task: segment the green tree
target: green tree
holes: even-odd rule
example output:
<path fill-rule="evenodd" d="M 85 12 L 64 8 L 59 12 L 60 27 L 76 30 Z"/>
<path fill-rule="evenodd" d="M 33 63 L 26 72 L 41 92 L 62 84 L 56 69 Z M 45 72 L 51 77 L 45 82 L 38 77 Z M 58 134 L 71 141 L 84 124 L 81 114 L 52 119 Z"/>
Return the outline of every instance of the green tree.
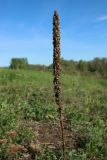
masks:
<path fill-rule="evenodd" d="M 81 60 L 78 62 L 77 69 L 78 67 L 79 71 L 84 72 L 88 71 L 88 62 Z"/>
<path fill-rule="evenodd" d="M 27 58 L 12 58 L 10 64 L 9 68 L 10 67 L 12 69 L 26 69 L 28 66 L 28 62 Z"/>

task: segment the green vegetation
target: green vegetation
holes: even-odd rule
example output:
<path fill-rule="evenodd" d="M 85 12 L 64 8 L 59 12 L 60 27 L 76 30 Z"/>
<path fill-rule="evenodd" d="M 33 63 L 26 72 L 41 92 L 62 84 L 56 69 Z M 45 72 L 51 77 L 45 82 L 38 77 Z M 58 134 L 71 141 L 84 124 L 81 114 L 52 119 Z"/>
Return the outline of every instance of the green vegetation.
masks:
<path fill-rule="evenodd" d="M 27 160 L 28 158 L 36 160 L 41 160 L 45 159 L 50 160 L 59 160 L 61 156 L 61 152 L 60 139 L 58 135 L 58 126 L 59 122 L 57 113 L 57 109 L 55 104 L 53 90 L 53 78 L 52 73 L 47 71 L 27 70 L 23 70 L 5 69 L 1 68 L 0 71 L 0 160 L 6 160 L 10 159 L 15 160 L 22 158 Z M 89 76 L 77 74 L 63 74 L 61 78 L 62 84 L 62 91 L 61 96 L 65 112 L 65 117 L 64 126 L 66 141 L 66 148 L 67 156 L 68 160 L 102 160 L 107 158 L 107 92 L 107 80 L 99 77 L 93 76 Z"/>
<path fill-rule="evenodd" d="M 80 74 L 84 76 L 93 76 L 91 75 L 104 78 L 107 78 L 107 58 L 94 58 L 93 60 L 87 61 L 79 60 L 81 61 L 68 60 L 64 60 L 66 59 L 61 58 L 62 73 L 65 74 L 71 74 L 78 75 L 76 74 L 80 75 Z M 49 65 L 50 66 L 40 65 L 41 64 L 35 65 L 29 64 L 27 58 L 15 58 L 11 59 L 10 65 L 9 67 L 13 69 L 25 69 L 41 71 L 48 71 L 52 72 L 53 68 L 53 64 Z"/>
<path fill-rule="evenodd" d="M 28 68 L 28 62 L 27 58 L 12 58 L 10 64 L 10 68 L 13 69 L 24 69 Z"/>
<path fill-rule="evenodd" d="M 88 76 L 90 75 L 94 75 L 98 77 L 101 77 L 106 78 L 107 76 L 107 58 L 96 58 L 92 60 L 88 61 L 84 61 L 82 60 L 78 61 L 68 60 L 64 60 L 62 57 L 61 61 L 62 67 L 62 73 L 71 74 L 79 74 Z M 49 68 L 48 69 L 52 70 L 50 69 L 52 69 L 52 65 L 51 65 L 47 67 Z"/>

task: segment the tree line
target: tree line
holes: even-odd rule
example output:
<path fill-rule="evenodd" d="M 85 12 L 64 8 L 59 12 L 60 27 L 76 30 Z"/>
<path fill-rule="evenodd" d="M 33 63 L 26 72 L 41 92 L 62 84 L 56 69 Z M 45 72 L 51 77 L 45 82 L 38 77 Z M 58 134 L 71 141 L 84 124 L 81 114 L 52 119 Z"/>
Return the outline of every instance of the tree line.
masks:
<path fill-rule="evenodd" d="M 97 57 L 92 60 L 88 61 L 81 60 L 77 61 L 71 60 L 66 60 L 62 58 L 61 59 L 62 73 L 72 74 L 76 74 L 79 73 L 83 75 L 86 75 L 93 74 L 98 76 L 107 77 L 107 58 L 99 58 Z M 48 66 L 38 64 L 38 65 L 33 64 L 29 64 L 27 58 L 12 58 L 10 64 L 9 68 L 14 69 L 30 69 L 34 70 L 35 69 L 39 70 L 52 71 L 53 67 L 53 64 L 52 64 Z"/>

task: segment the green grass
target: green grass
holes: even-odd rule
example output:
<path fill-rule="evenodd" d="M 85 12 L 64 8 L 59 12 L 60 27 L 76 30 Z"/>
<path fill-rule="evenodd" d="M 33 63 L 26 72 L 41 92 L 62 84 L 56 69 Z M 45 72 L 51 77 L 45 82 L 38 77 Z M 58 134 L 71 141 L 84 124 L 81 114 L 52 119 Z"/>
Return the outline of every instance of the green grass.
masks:
<path fill-rule="evenodd" d="M 8 154 L 7 150 L 10 143 L 20 144 L 23 145 L 26 143 L 30 143 L 36 139 L 34 131 L 26 125 L 26 121 L 32 121 L 30 120 L 41 122 L 50 122 L 54 123 L 58 120 L 57 109 L 54 101 L 53 86 L 53 77 L 51 73 L 47 72 L 40 71 L 22 70 L 0 69 L 0 139 L 6 139 L 9 141 L 5 144 L 0 144 L 0 155 L 0 159 L 8 159 Z M 62 91 L 61 96 L 65 112 L 66 127 L 69 131 L 73 131 L 74 133 L 78 133 L 79 137 L 74 141 L 78 141 L 77 150 L 70 148 L 67 151 L 68 159 L 70 160 L 74 159 L 75 160 L 89 160 L 93 159 L 98 160 L 105 159 L 107 156 L 107 119 L 107 80 L 94 77 L 90 76 L 88 77 L 77 75 L 62 75 L 61 79 L 62 87 Z M 59 159 L 60 154 L 53 150 L 46 148 L 41 155 L 36 155 L 36 159 L 43 159 L 47 158 L 50 160 Z M 17 137 L 13 140 L 12 138 L 11 140 L 6 137 L 6 132 L 11 130 L 17 131 Z M 21 156 L 23 156 L 19 154 L 15 154 L 13 159 L 16 159 Z M 23 129 L 19 128 L 25 128 Z"/>

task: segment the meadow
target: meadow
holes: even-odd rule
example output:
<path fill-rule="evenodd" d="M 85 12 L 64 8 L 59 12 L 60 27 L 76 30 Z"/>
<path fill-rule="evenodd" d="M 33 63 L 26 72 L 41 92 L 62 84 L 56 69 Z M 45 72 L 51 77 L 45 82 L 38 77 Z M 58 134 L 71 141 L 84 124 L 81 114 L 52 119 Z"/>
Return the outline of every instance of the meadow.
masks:
<path fill-rule="evenodd" d="M 37 160 L 60 160 L 62 151 L 61 149 L 60 132 L 59 119 L 57 111 L 57 107 L 55 103 L 53 89 L 53 77 L 52 73 L 48 71 L 32 70 L 18 70 L 2 68 L 0 70 L 0 160 L 28 160 L 32 159 Z M 81 74 L 68 74 L 64 73 L 61 77 L 61 86 L 62 84 L 61 93 L 61 98 L 63 103 L 64 111 L 64 131 L 67 160 L 107 160 L 107 80 L 100 77 L 80 75 Z"/>

